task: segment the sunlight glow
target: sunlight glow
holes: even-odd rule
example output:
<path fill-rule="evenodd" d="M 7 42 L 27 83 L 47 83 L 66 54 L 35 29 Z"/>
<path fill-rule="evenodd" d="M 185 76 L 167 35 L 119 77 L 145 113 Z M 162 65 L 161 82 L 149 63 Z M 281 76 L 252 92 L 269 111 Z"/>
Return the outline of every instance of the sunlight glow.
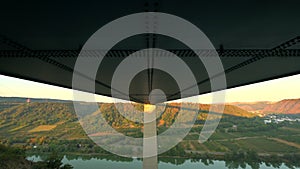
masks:
<path fill-rule="evenodd" d="M 300 75 L 296 75 L 287 77 L 268 81 L 234 88 L 226 90 L 226 102 L 246 102 L 269 101 L 279 101 L 285 99 L 291 99 L 300 98 Z M 69 100 L 73 100 L 73 93 L 72 89 L 68 89 L 36 82 L 21 79 L 0 75 L 0 96 L 9 97 L 44 98 L 56 99 Z M 200 96 L 194 96 L 199 98 L 199 103 L 211 103 L 212 97 L 212 93 L 208 93 Z M 95 95 L 96 101 L 99 102 L 114 102 L 115 99 L 108 97 L 99 95 Z"/>

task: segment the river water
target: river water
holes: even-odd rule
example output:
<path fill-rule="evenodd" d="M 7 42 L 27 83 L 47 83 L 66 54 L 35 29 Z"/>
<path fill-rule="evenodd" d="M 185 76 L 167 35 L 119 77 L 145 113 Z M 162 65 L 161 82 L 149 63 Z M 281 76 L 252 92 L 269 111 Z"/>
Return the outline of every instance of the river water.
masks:
<path fill-rule="evenodd" d="M 94 158 L 84 159 L 80 157 L 76 159 L 68 159 L 65 155 L 62 161 L 64 164 L 68 164 L 72 165 L 75 169 L 142 169 L 142 161 L 137 159 L 133 159 L 132 161 L 121 161 L 102 159 Z M 168 161 L 168 159 L 163 159 L 159 162 L 158 167 L 160 169 L 214 169 L 221 169 L 236 168 L 234 163 L 229 164 L 224 161 L 213 161 L 212 160 L 213 164 L 205 165 L 203 162 L 190 160 L 188 159 L 177 163 L 173 158 L 173 164 L 169 162 L 161 162 L 164 161 Z M 273 169 L 276 168 L 271 166 L 267 166 L 264 163 L 259 165 L 259 169 Z M 35 161 L 40 161 L 42 157 L 38 156 L 31 156 L 26 159 L 30 160 Z M 279 166 L 280 169 L 287 169 L 289 168 L 284 165 Z M 252 167 L 248 165 L 246 165 L 246 169 L 251 169 Z M 238 167 L 241 168 L 243 167 Z"/>

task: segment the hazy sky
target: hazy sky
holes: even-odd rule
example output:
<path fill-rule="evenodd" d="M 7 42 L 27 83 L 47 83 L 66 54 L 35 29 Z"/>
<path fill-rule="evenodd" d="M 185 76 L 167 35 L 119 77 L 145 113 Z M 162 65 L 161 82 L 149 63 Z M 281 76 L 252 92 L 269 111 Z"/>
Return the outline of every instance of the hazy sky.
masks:
<path fill-rule="evenodd" d="M 254 84 L 226 90 L 226 102 L 242 102 L 265 101 L 279 101 L 285 99 L 300 98 L 300 75 L 296 75 L 287 77 Z M 47 98 L 60 99 L 73 100 L 73 94 L 72 90 L 60 87 L 53 86 L 21 79 L 0 75 L 0 96 L 4 96 L 8 97 L 15 96 L 19 97 L 42 98 Z M 212 94 L 206 94 L 198 96 L 201 103 L 210 103 Z M 97 95 L 96 100 L 100 102 L 112 102 L 114 99 L 108 97 Z"/>

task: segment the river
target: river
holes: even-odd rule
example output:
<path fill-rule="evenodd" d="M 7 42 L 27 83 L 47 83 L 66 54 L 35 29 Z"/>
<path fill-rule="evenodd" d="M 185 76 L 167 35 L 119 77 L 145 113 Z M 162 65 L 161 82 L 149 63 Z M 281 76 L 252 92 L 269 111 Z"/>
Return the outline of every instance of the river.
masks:
<path fill-rule="evenodd" d="M 100 158 L 92 158 L 86 159 L 79 157 L 71 159 L 67 158 L 65 155 L 62 161 L 64 164 L 68 164 L 72 165 L 75 169 L 138 169 L 142 169 L 142 161 L 137 159 L 134 159 L 130 161 L 99 159 Z M 186 159 L 177 162 L 177 159 L 173 159 L 169 158 L 168 159 L 164 158 L 159 162 L 158 167 L 160 169 L 200 169 L 198 168 L 205 169 L 221 169 L 236 168 L 237 165 L 234 163 L 230 163 L 223 161 L 219 161 L 213 160 L 211 164 L 205 165 L 203 162 Z M 272 166 L 268 166 L 264 163 L 255 166 L 261 169 L 272 169 L 276 168 Z M 29 160 L 36 161 L 40 161 L 42 157 L 38 156 L 30 156 L 26 158 Z M 283 165 L 277 166 L 281 169 L 288 169 L 288 167 L 282 164 Z M 251 169 L 252 167 L 247 164 L 245 169 Z M 166 161 L 172 161 L 172 163 L 168 162 Z M 242 168 L 241 166 L 237 168 Z"/>

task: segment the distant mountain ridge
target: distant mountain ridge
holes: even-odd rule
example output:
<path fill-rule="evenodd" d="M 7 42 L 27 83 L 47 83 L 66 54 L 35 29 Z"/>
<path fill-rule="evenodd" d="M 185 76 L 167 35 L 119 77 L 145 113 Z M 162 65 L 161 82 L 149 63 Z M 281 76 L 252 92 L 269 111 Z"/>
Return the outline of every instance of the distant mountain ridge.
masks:
<path fill-rule="evenodd" d="M 300 99 L 287 99 L 271 104 L 265 107 L 262 111 L 265 113 L 272 113 L 289 114 L 300 114 Z"/>
<path fill-rule="evenodd" d="M 300 98 L 296 99 L 286 99 L 276 102 L 265 101 L 251 102 L 236 102 L 226 103 L 226 109 L 224 113 L 227 114 L 231 115 L 249 117 L 257 115 L 261 115 L 273 113 L 278 114 L 300 114 Z M 0 103 L 8 103 L 6 104 L 1 104 L 0 109 L 0 111 L 4 109 L 5 108 L 13 106 L 20 103 L 26 103 L 26 102 L 28 98 L 20 97 L 0 97 Z M 49 103 L 70 103 L 73 101 L 69 100 L 50 99 L 44 98 L 29 98 L 30 102 Z M 209 106 L 210 105 L 202 104 L 198 104 L 201 105 L 201 110 L 208 110 Z"/>
<path fill-rule="evenodd" d="M 250 112 L 259 113 L 266 107 L 274 102 L 264 101 L 259 101 L 257 102 L 236 102 L 228 103 L 229 105 L 233 105 Z"/>
<path fill-rule="evenodd" d="M 39 98 L 33 98 L 17 97 L 1 97 L 0 95 L 0 102 L 18 103 L 24 103 L 28 100 L 26 99 L 30 99 L 30 102 L 55 102 L 59 103 L 72 102 L 71 100 L 65 100 L 55 99 Z"/>
<path fill-rule="evenodd" d="M 251 112 L 259 114 L 268 114 L 272 113 L 277 114 L 300 114 L 300 98 L 298 99 L 286 99 L 276 102 L 270 102 L 266 101 L 258 102 L 239 102 L 229 103 L 230 105 L 234 105 L 250 112 Z"/>

